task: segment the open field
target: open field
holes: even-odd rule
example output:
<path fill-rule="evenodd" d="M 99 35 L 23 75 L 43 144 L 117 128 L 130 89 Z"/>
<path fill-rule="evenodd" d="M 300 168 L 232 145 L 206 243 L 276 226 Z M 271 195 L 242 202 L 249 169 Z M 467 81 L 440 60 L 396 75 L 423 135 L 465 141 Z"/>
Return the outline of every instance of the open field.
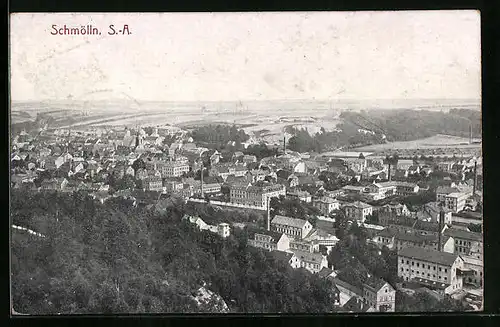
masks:
<path fill-rule="evenodd" d="M 468 144 L 469 140 L 466 138 L 439 134 L 431 137 L 412 141 L 391 142 L 383 144 L 376 144 L 352 149 L 355 151 L 362 151 L 379 152 L 389 150 L 395 150 L 402 149 L 406 150 L 444 148 L 480 148 L 482 144 L 478 143 Z M 482 140 L 473 139 L 474 142 L 479 142 Z"/>
<path fill-rule="evenodd" d="M 377 109 L 391 109 L 404 108 L 408 109 L 445 110 L 452 108 L 479 108 L 472 102 L 446 102 L 435 104 L 419 101 L 414 103 L 397 101 L 374 103 L 331 101 L 307 101 L 303 100 L 269 101 L 225 102 L 139 102 L 134 100 L 126 101 L 119 100 L 103 101 L 86 100 L 80 101 L 26 103 L 13 103 L 11 109 L 11 120 L 12 124 L 34 121 L 39 113 L 51 117 L 48 129 L 61 128 L 83 129 L 100 126 L 118 126 L 137 127 L 175 125 L 188 129 L 207 124 L 234 124 L 242 128 L 256 139 L 272 143 L 277 143 L 282 140 L 285 127 L 290 126 L 307 129 L 311 135 L 319 132 L 321 128 L 331 132 L 340 122 L 339 114 L 344 110 Z M 478 147 L 478 145 L 469 145 L 467 139 L 441 136 L 436 136 L 431 138 L 408 142 L 399 142 L 363 147 L 355 150 L 368 151 L 381 151 L 395 149 L 405 149 L 447 147 Z"/>

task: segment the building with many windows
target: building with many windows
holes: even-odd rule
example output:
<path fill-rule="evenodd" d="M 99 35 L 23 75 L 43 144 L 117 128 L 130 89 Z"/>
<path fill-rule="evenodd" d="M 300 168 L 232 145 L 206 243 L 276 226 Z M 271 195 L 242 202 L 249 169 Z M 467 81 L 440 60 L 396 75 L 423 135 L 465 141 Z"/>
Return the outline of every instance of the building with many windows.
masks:
<path fill-rule="evenodd" d="M 398 253 L 398 276 L 407 282 L 415 282 L 425 287 L 443 292 L 446 294 L 450 294 L 462 289 L 463 285 L 463 276 L 466 275 L 467 270 L 464 266 L 464 261 L 460 256 L 455 254 L 422 248 L 408 247 L 401 249 Z"/>
<path fill-rule="evenodd" d="M 328 197 L 323 197 L 316 200 L 314 200 L 313 204 L 323 215 L 328 216 L 332 211 L 337 210 L 340 208 L 340 203 L 335 199 Z"/>
<path fill-rule="evenodd" d="M 281 195 L 286 196 L 286 189 L 284 185 L 276 184 L 268 184 L 270 185 L 258 186 L 245 186 L 235 185 L 230 188 L 230 202 L 239 204 L 255 206 L 264 208 L 267 207 L 268 201 L 271 197 L 278 197 Z"/>
<path fill-rule="evenodd" d="M 253 239 L 248 239 L 248 245 L 270 251 L 278 250 L 279 251 L 284 251 L 289 249 L 289 243 L 290 241 L 286 234 L 271 231 L 267 231 L 263 230 L 255 233 Z"/>
<path fill-rule="evenodd" d="M 309 241 L 305 241 L 297 239 L 292 239 L 289 244 L 290 250 L 300 250 L 300 251 L 313 253 L 314 252 L 319 252 L 319 244 Z"/>
<path fill-rule="evenodd" d="M 464 278 L 464 283 L 478 287 L 482 287 L 483 285 L 483 261 L 472 257 L 467 256 L 463 256 L 464 263 L 464 267 L 469 269 L 473 272 Z"/>
<path fill-rule="evenodd" d="M 344 206 L 345 213 L 347 218 L 351 220 L 355 220 L 360 222 L 364 222 L 365 221 L 367 216 L 372 214 L 373 212 L 373 207 L 370 205 L 366 203 L 359 201 L 355 201 L 357 202 L 347 204 L 345 205 Z"/>
<path fill-rule="evenodd" d="M 319 253 L 314 253 L 297 250 L 291 250 L 300 261 L 300 267 L 304 268 L 313 273 L 317 273 L 329 265 L 326 257 Z"/>
<path fill-rule="evenodd" d="M 163 185 L 162 178 L 154 176 L 149 176 L 141 181 L 143 189 L 147 190 L 148 191 L 162 191 L 163 189 Z"/>
<path fill-rule="evenodd" d="M 189 165 L 183 161 L 169 161 L 165 162 L 160 162 L 156 163 L 157 170 L 158 169 L 161 173 L 163 178 L 164 177 L 177 177 L 181 176 L 185 173 L 189 172 Z"/>
<path fill-rule="evenodd" d="M 281 233 L 285 233 L 287 235 L 291 238 L 298 239 L 304 239 L 312 230 L 312 225 L 306 220 L 299 219 L 278 215 L 276 215 L 271 222 L 271 227 L 273 231 Z"/>
<path fill-rule="evenodd" d="M 452 252 L 462 256 L 469 256 L 481 260 L 483 259 L 483 242 L 481 233 L 471 232 L 466 230 L 455 228 L 448 228 L 442 233 L 445 235 L 454 238 L 454 250 Z"/>
<path fill-rule="evenodd" d="M 397 182 L 396 185 L 396 195 L 408 196 L 419 192 L 419 187 L 417 184 L 405 182 Z"/>
<path fill-rule="evenodd" d="M 445 208 L 453 212 L 457 212 L 461 211 L 465 208 L 467 201 L 470 196 L 470 194 L 469 193 L 461 192 L 455 192 L 447 195 L 446 195 L 444 203 Z"/>
<path fill-rule="evenodd" d="M 377 312 L 395 312 L 395 306 L 396 290 L 388 283 L 381 279 L 370 277 L 366 281 L 363 285 L 363 300 L 371 307 Z"/>

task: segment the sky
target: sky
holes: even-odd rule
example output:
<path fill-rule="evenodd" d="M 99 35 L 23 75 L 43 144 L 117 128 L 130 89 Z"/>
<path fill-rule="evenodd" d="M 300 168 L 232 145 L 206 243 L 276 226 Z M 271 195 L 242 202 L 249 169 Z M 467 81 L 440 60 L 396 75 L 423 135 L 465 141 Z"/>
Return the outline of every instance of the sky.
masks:
<path fill-rule="evenodd" d="M 67 14 L 63 13 L 11 14 L 10 26 L 11 100 L 16 101 L 133 99 L 143 101 L 239 101 L 296 99 L 315 100 L 418 99 L 479 99 L 481 95 L 480 15 L 478 11 L 410 11 L 406 12 L 317 12 L 249 13 L 201 13 Z M 101 31 L 101 35 L 51 35 L 52 25 L 65 26 L 71 27 L 92 25 Z M 131 35 L 108 35 L 110 23 L 118 30 L 127 24 Z"/>

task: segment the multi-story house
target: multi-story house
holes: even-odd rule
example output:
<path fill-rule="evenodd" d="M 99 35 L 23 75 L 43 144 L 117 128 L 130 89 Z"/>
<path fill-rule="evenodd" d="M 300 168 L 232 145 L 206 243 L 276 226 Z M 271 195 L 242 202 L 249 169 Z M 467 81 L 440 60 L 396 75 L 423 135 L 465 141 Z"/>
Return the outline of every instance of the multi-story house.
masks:
<path fill-rule="evenodd" d="M 237 186 L 231 186 L 230 191 L 230 202 L 239 204 L 255 206 L 264 208 L 267 207 L 269 199 L 273 197 L 278 197 L 281 195 L 286 196 L 286 189 L 284 185 L 276 184 L 268 184 L 270 185 L 258 186 Z"/>
<path fill-rule="evenodd" d="M 301 201 L 309 203 L 312 201 L 312 197 L 310 193 L 306 191 L 294 190 L 293 191 L 287 192 L 286 195 L 288 198 L 297 199 Z"/>
<path fill-rule="evenodd" d="M 366 190 L 368 193 L 375 194 L 379 195 L 379 198 L 384 198 L 388 196 L 396 194 L 396 186 L 394 182 L 382 182 L 380 183 L 374 183 L 366 187 Z"/>
<path fill-rule="evenodd" d="M 483 242 L 481 233 L 472 232 L 456 228 L 448 228 L 442 233 L 445 235 L 454 238 L 454 249 L 453 253 L 460 255 L 463 257 L 468 256 L 478 259 L 482 260 L 483 256 Z"/>
<path fill-rule="evenodd" d="M 398 160 L 396 167 L 397 170 L 403 170 L 408 171 L 409 168 L 414 165 L 414 161 L 413 160 L 405 159 L 401 159 L 403 160 Z"/>
<path fill-rule="evenodd" d="M 460 255 L 421 248 L 408 247 L 401 249 L 398 253 L 398 275 L 405 281 L 409 281 L 417 283 L 429 288 L 443 292 L 446 294 L 450 294 L 462 289 L 463 283 L 464 262 Z"/>
<path fill-rule="evenodd" d="M 255 233 L 253 239 L 248 239 L 248 244 L 251 246 L 264 249 L 270 251 L 278 250 L 281 251 L 285 251 L 289 249 L 289 245 L 290 239 L 285 234 L 271 231 L 267 231 L 263 230 Z"/>
<path fill-rule="evenodd" d="M 323 197 L 318 199 L 314 200 L 313 204 L 323 215 L 328 216 L 332 211 L 337 210 L 340 208 L 340 203 L 335 199 L 328 197 Z"/>
<path fill-rule="evenodd" d="M 272 230 L 280 233 L 284 233 L 291 238 L 298 239 L 304 239 L 312 230 L 312 225 L 306 220 L 277 215 L 276 215 L 271 222 L 271 226 Z"/>
<path fill-rule="evenodd" d="M 367 279 L 363 286 L 363 300 L 371 307 L 377 312 L 395 312 L 395 306 L 396 290 L 388 283 L 383 280 L 371 277 Z"/>
<path fill-rule="evenodd" d="M 405 204 L 396 203 L 394 204 L 388 204 L 384 205 L 378 209 L 378 213 L 387 213 L 399 216 L 408 216 L 411 214 L 409 210 Z"/>
<path fill-rule="evenodd" d="M 257 162 L 257 157 L 253 155 L 244 155 L 242 160 L 245 164 Z"/>
<path fill-rule="evenodd" d="M 164 183 L 166 190 L 166 191 L 174 193 L 178 191 L 183 189 L 184 185 L 184 184 L 181 180 L 169 179 L 171 180 L 166 180 Z"/>
<path fill-rule="evenodd" d="M 170 177 L 177 177 L 181 176 L 185 173 L 189 172 L 189 165 L 186 163 L 182 161 L 167 161 L 165 162 L 156 162 L 155 165 L 155 169 L 159 170 L 161 173 L 163 178 Z"/>
<path fill-rule="evenodd" d="M 373 208 L 372 206 L 360 201 L 355 201 L 357 202 L 347 204 L 345 205 L 344 206 L 345 213 L 347 218 L 351 220 L 355 220 L 360 222 L 364 222 L 365 221 L 367 216 L 373 214 Z"/>
<path fill-rule="evenodd" d="M 394 238 L 393 249 L 400 250 L 407 247 L 412 247 L 423 248 L 433 250 L 439 250 L 439 242 L 441 242 L 441 251 L 449 252 L 453 253 L 453 249 L 454 239 L 448 236 L 442 235 L 440 240 L 438 233 L 431 233 L 424 235 L 419 233 L 399 232 L 394 233 Z"/>
<path fill-rule="evenodd" d="M 416 219 L 423 220 L 433 222 L 437 222 L 439 218 L 440 212 L 443 211 L 444 219 L 444 223 L 448 225 L 452 224 L 452 211 L 442 206 L 437 202 L 430 202 L 423 205 L 420 210 L 415 213 Z"/>
<path fill-rule="evenodd" d="M 51 190 L 60 191 L 64 190 L 64 189 L 68 183 L 68 180 L 65 178 L 53 178 L 46 180 L 42 181 L 41 186 L 41 190 Z"/>
<path fill-rule="evenodd" d="M 471 194 L 467 192 L 468 193 L 460 192 L 455 192 L 447 195 L 446 195 L 444 204 L 445 208 L 446 208 L 451 211 L 456 212 L 462 211 L 465 207 L 467 199 L 469 198 Z"/>
<path fill-rule="evenodd" d="M 160 177 L 150 176 L 142 180 L 142 186 L 144 190 L 149 191 L 162 191 L 163 189 L 163 185 L 162 180 Z"/>
<path fill-rule="evenodd" d="M 229 224 L 225 223 L 219 223 L 217 226 L 217 234 L 223 238 L 226 238 L 230 236 L 230 228 Z"/>
<path fill-rule="evenodd" d="M 419 187 L 417 184 L 404 182 L 398 182 L 396 185 L 396 194 L 399 195 L 406 196 L 418 193 L 419 189 Z"/>
<path fill-rule="evenodd" d="M 326 257 L 319 253 L 314 253 L 297 250 L 291 250 L 300 261 L 300 267 L 304 268 L 313 273 L 317 273 L 329 265 Z"/>
<path fill-rule="evenodd" d="M 203 186 L 203 192 L 204 194 L 211 193 L 220 193 L 221 191 L 221 184 L 216 182 L 211 182 L 213 183 L 204 183 Z M 201 184 L 200 186 L 200 193 L 201 191 Z"/>
<path fill-rule="evenodd" d="M 314 242 L 296 239 L 291 239 L 290 242 L 289 246 L 290 250 L 300 250 L 300 251 L 313 253 L 314 252 L 319 252 L 319 244 L 318 244 Z"/>
<path fill-rule="evenodd" d="M 454 162 L 450 161 L 442 161 L 444 162 L 439 162 L 436 166 L 437 170 L 443 171 L 446 172 L 452 171 L 451 170 L 454 164 Z"/>
<path fill-rule="evenodd" d="M 274 250 L 269 252 L 270 256 L 274 258 L 274 260 L 283 262 L 284 263 L 295 269 L 300 268 L 300 261 L 297 257 L 293 252 L 287 252 L 278 250 Z"/>
<path fill-rule="evenodd" d="M 481 225 L 482 225 L 483 219 L 482 214 L 477 212 L 461 212 L 457 213 L 452 213 L 451 219 L 452 223 L 451 223 L 454 227 L 457 226 L 466 226 L 470 224 Z"/>
<path fill-rule="evenodd" d="M 483 260 L 468 256 L 463 256 L 464 264 L 465 268 L 470 270 L 470 273 L 464 276 L 464 283 L 472 285 L 476 287 L 483 287 Z"/>
<path fill-rule="evenodd" d="M 374 235 L 371 242 L 381 247 L 385 246 L 392 249 L 394 246 L 394 241 L 395 231 L 389 228 L 384 228 L 384 229 L 378 232 Z"/>
<path fill-rule="evenodd" d="M 313 246 L 313 251 L 319 251 L 319 246 L 326 246 L 328 254 L 332 248 L 336 245 L 339 240 L 335 235 L 324 230 L 319 228 L 313 230 L 305 237 L 304 241 L 310 242 Z"/>

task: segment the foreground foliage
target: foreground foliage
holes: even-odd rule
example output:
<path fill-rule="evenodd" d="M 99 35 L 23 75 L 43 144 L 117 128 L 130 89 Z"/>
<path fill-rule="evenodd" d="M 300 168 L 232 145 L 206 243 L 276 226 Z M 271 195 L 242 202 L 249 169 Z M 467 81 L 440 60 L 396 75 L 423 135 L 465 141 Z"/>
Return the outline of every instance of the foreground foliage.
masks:
<path fill-rule="evenodd" d="M 248 232 L 235 230 L 232 236 L 225 240 L 209 232 L 201 232 L 181 220 L 185 212 L 185 203 L 171 199 L 162 215 L 133 205 L 131 201 L 113 199 L 101 204 L 80 191 L 72 194 L 50 193 L 22 193 L 13 189 L 11 201 L 11 214 L 13 223 L 38 231 L 47 237 L 41 238 L 15 231 L 12 240 L 12 280 L 13 304 L 16 311 L 33 314 L 105 313 L 217 312 L 216 305 L 197 305 L 192 296 L 202 284 L 222 297 L 232 312 L 329 312 L 334 308 L 330 290 L 332 285 L 330 281 L 320 279 L 303 270 L 293 270 L 283 263 L 275 261 L 263 252 L 246 246 Z"/>

